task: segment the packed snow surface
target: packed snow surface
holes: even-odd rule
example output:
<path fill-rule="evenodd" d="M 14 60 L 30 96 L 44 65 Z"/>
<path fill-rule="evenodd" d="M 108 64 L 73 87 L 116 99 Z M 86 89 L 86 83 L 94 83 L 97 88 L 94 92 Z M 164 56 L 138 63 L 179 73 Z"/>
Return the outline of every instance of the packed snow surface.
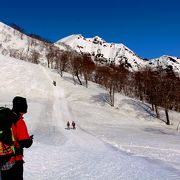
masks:
<path fill-rule="evenodd" d="M 126 180 L 159 180 L 180 179 L 180 137 L 179 133 L 176 129 L 180 118 L 180 114 L 175 112 L 170 112 L 170 117 L 172 121 L 173 125 L 167 126 L 163 121 L 155 119 L 147 104 L 143 104 L 137 100 L 132 99 L 121 95 L 116 95 L 115 107 L 109 106 L 107 102 L 107 92 L 94 83 L 89 83 L 89 88 L 85 88 L 84 86 L 74 85 L 70 74 L 65 73 L 62 79 L 55 71 L 43 67 L 39 65 L 32 64 L 19 60 L 0 55 L 0 105 L 5 106 L 12 107 L 12 98 L 17 95 L 26 97 L 28 102 L 28 112 L 24 117 L 28 127 L 29 133 L 34 135 L 34 142 L 31 148 L 25 150 L 24 180 L 29 180 Z M 73 120 L 77 123 L 76 130 L 66 128 L 66 123 Z M 57 85 L 53 87 L 53 81 L 56 81 Z"/>

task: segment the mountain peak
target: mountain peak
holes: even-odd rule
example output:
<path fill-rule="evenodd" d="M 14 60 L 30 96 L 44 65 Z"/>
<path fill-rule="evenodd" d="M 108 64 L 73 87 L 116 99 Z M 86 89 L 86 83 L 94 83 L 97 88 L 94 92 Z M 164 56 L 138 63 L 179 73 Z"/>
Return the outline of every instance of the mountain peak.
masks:
<path fill-rule="evenodd" d="M 98 36 L 96 36 L 92 38 L 93 40 L 93 42 L 97 42 L 106 43 L 106 41 L 100 37 Z"/>
<path fill-rule="evenodd" d="M 74 34 L 70 36 L 80 39 L 84 39 L 84 36 L 81 34 Z"/>
<path fill-rule="evenodd" d="M 86 39 L 80 34 L 72 34 L 74 35 L 70 35 L 57 41 L 56 44 L 60 44 L 62 42 L 67 44 L 71 42 L 72 41 L 77 41 L 79 39 Z"/>

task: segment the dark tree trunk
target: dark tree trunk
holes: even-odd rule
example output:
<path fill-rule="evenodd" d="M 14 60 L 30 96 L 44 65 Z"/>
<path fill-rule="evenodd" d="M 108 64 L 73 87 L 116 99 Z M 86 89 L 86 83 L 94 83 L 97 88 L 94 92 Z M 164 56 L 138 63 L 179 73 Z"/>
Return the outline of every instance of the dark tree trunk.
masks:
<path fill-rule="evenodd" d="M 160 117 L 157 105 L 155 105 L 155 108 L 156 116 L 159 120 Z"/>
<path fill-rule="evenodd" d="M 167 120 L 166 124 L 169 125 L 170 125 L 169 114 L 168 113 L 168 109 L 165 109 L 166 119 Z"/>
<path fill-rule="evenodd" d="M 82 85 L 82 83 L 77 73 L 76 76 L 78 80 L 80 85 Z"/>
<path fill-rule="evenodd" d="M 85 81 L 86 85 L 86 88 L 88 88 L 88 81 L 86 77 Z"/>
<path fill-rule="evenodd" d="M 60 74 L 62 78 L 63 76 L 63 72 L 60 68 Z"/>
<path fill-rule="evenodd" d="M 151 103 L 151 107 L 152 111 L 154 111 L 154 107 L 153 103 Z"/>

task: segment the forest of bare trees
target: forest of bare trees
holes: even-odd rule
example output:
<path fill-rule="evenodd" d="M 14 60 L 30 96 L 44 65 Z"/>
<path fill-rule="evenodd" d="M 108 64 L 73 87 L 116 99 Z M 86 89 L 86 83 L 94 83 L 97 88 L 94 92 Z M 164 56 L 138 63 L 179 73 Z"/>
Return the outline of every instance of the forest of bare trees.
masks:
<path fill-rule="evenodd" d="M 105 66 L 97 65 L 92 60 L 90 55 L 86 54 L 71 53 L 71 54 L 66 53 L 65 55 L 61 55 L 61 58 L 59 58 L 59 61 L 64 61 L 67 63 L 65 67 L 69 67 L 65 69 L 72 74 L 74 80 L 74 84 L 84 85 L 88 88 L 88 81 L 92 81 L 99 84 L 104 87 L 107 91 L 109 95 L 109 104 L 114 107 L 114 101 L 115 93 L 122 93 L 128 96 L 139 99 L 143 102 L 146 102 L 150 104 L 153 111 L 155 111 L 157 118 L 160 118 L 159 109 L 160 107 L 163 108 L 166 116 L 166 124 L 169 125 L 171 124 L 168 111 L 171 110 L 180 111 L 180 78 L 175 75 L 172 71 L 166 71 L 161 69 L 153 70 L 149 68 L 142 69 L 136 72 L 131 72 L 126 69 L 123 63 L 117 66 L 110 64 Z"/>
<path fill-rule="evenodd" d="M 102 58 L 95 57 L 97 58 L 92 60 L 92 56 L 89 54 L 78 53 L 74 51 L 63 51 L 61 50 L 53 44 L 36 35 L 32 35 L 33 38 L 40 39 L 46 48 L 46 52 L 47 66 L 50 68 L 57 69 L 61 77 L 63 77 L 63 72 L 68 72 L 72 74 L 73 80 L 75 84 L 83 85 L 88 88 L 88 80 L 99 84 L 106 89 L 109 95 L 109 105 L 114 106 L 115 93 L 122 93 L 127 96 L 138 99 L 143 102 L 149 103 L 153 112 L 154 110 L 157 118 L 160 118 L 159 108 L 163 108 L 165 113 L 166 119 L 166 124 L 170 125 L 171 123 L 169 115 L 169 110 L 174 110 L 180 112 L 180 77 L 171 70 L 163 70 L 160 66 L 155 70 L 148 68 L 140 69 L 136 72 L 132 72 L 128 71 L 126 65 L 122 58 L 119 65 L 111 64 L 101 64 Z M 31 56 L 27 57 L 30 58 L 30 62 L 38 64 L 39 63 L 40 53 L 35 50 L 31 51 Z M 22 53 L 16 50 L 11 50 L 9 55 L 22 59 L 26 58 L 22 54 Z M 31 39 L 29 42 L 29 47 L 35 46 L 35 39 Z M 15 28 L 22 32 L 22 28 L 14 25 L 14 29 Z"/>

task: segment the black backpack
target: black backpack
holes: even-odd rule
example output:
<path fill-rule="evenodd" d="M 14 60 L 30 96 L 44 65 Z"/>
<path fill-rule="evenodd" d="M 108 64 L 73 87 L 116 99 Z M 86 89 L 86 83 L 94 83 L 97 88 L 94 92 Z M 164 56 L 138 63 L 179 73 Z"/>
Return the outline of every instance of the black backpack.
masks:
<path fill-rule="evenodd" d="M 9 161 L 10 158 L 15 155 L 14 140 L 14 136 L 12 130 L 12 125 L 15 121 L 15 119 L 17 119 L 15 114 L 9 108 L 1 107 L 0 107 L 0 165 L 2 165 Z"/>

